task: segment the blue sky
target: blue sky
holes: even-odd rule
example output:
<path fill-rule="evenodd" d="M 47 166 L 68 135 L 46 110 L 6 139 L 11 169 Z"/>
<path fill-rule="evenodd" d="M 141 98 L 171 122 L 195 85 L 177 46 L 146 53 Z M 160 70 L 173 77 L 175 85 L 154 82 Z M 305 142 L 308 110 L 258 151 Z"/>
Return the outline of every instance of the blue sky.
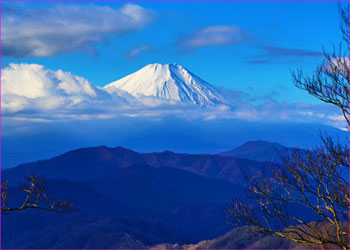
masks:
<path fill-rule="evenodd" d="M 20 163 L 50 157 L 74 148 L 100 145 L 123 146 L 144 152 L 161 151 L 167 149 L 179 152 L 197 152 L 217 153 L 217 150 L 230 149 L 248 140 L 266 140 L 296 147 L 308 147 L 316 144 L 320 130 L 342 134 L 347 129 L 343 116 L 335 106 L 322 103 L 304 91 L 297 89 L 292 83 L 290 70 L 301 68 L 306 72 L 312 72 L 318 63 L 322 62 L 322 45 L 326 48 L 341 41 L 336 1 L 294 2 L 277 1 L 263 2 L 95 2 L 29 2 L 1 1 L 1 116 L 2 166 L 10 167 Z M 137 96 L 124 92 L 109 93 L 101 87 L 136 71 L 150 63 L 178 63 L 214 86 L 219 87 L 228 105 L 203 106 Z"/>
<path fill-rule="evenodd" d="M 271 96 L 279 101 L 315 103 L 319 103 L 316 99 L 293 86 L 290 76 L 290 69 L 302 68 L 310 72 L 321 59 L 322 46 L 328 47 L 332 42 L 337 43 L 341 37 L 338 24 L 337 2 L 329 1 L 305 2 L 284 2 L 129 2 L 144 8 L 148 15 L 144 22 L 133 27 L 129 27 L 124 30 L 108 30 L 84 50 L 81 45 L 65 51 L 65 45 L 69 40 L 62 41 L 61 48 L 52 54 L 37 56 L 26 53 L 15 55 L 5 51 L 3 40 L 1 68 L 5 67 L 10 63 L 34 63 L 43 65 L 47 68 L 54 70 L 60 69 L 85 78 L 95 85 L 102 86 L 129 74 L 150 63 L 158 62 L 165 63 L 178 63 L 213 85 L 248 92 L 254 95 Z M 14 14 L 15 18 L 23 21 L 34 13 L 36 9 L 41 9 L 43 13 L 60 5 L 78 6 L 89 5 L 91 9 L 103 6 L 108 6 L 116 10 L 128 3 L 126 2 L 2 2 L 2 16 Z M 33 24 L 33 30 L 42 28 L 38 24 L 46 20 L 40 20 L 40 14 Z M 213 35 L 223 36 L 224 41 L 215 39 L 208 43 L 208 36 Z M 61 43 L 60 36 L 57 36 L 57 43 Z M 68 22 L 75 22 L 71 16 Z M 203 35 L 207 42 L 202 42 Z M 83 21 L 84 17 L 76 16 Z M 215 30 L 211 34 L 210 27 Z M 87 37 L 94 34 L 88 32 Z"/>

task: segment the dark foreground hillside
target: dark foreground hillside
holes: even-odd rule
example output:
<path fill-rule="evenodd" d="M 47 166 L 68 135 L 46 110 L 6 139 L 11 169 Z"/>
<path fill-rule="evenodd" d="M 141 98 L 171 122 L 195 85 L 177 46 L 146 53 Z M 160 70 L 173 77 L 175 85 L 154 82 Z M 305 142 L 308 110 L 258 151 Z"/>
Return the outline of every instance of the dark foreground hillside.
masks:
<path fill-rule="evenodd" d="M 201 241 L 195 244 L 187 244 L 183 245 L 175 244 L 159 244 L 150 248 L 154 249 L 288 249 L 305 248 L 305 246 L 286 239 L 283 239 L 265 235 L 261 233 L 253 232 L 246 229 L 246 228 L 241 227 L 232 230 L 224 235 L 214 239 Z"/>
<path fill-rule="evenodd" d="M 308 244 L 303 244 L 290 240 L 260 233 L 253 229 L 255 227 L 238 227 L 225 234 L 224 235 L 213 239 L 201 241 L 195 244 L 186 244 L 182 245 L 165 243 L 152 246 L 151 249 L 316 249 L 318 245 Z M 324 221 L 312 222 L 312 225 L 316 223 L 319 227 L 320 232 L 324 233 L 329 232 L 335 233 L 335 227 L 330 222 L 322 220 Z M 339 246 L 329 243 L 324 245 L 322 249 L 339 249 Z M 348 223 L 344 223 L 343 231 L 348 230 Z M 296 227 L 306 228 L 303 224 Z"/>

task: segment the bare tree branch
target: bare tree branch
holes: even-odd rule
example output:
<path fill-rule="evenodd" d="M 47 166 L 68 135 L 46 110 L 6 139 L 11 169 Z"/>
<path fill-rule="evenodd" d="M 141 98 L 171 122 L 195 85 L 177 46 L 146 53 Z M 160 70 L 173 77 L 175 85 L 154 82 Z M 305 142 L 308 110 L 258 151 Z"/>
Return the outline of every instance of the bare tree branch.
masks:
<path fill-rule="evenodd" d="M 62 201 L 59 199 L 51 200 L 49 196 L 46 194 L 47 188 L 45 185 L 45 179 L 32 175 L 25 177 L 26 181 L 27 182 L 19 186 L 22 192 L 27 193 L 21 205 L 14 207 L 8 207 L 7 203 L 9 192 L 9 181 L 5 181 L 1 186 L 1 202 L 2 200 L 1 212 L 7 213 L 7 212 L 24 210 L 29 209 L 47 210 L 48 211 L 63 213 L 72 211 L 74 204 L 70 202 L 66 201 Z"/>
<path fill-rule="evenodd" d="M 247 177 L 248 185 L 247 189 L 249 196 L 254 202 L 250 204 L 237 201 L 227 207 L 227 222 L 236 225 L 250 225 L 258 231 L 304 244 L 308 247 L 319 248 L 334 248 L 349 249 L 349 145 L 341 143 L 328 135 L 321 135 L 322 145 L 306 155 L 296 152 L 286 157 L 282 166 L 275 164 L 258 175 Z M 292 77 L 297 88 L 303 89 L 323 102 L 335 105 L 340 109 L 349 129 L 350 125 L 349 116 L 349 6 L 339 5 L 339 10 L 343 40 L 346 44 L 346 50 L 342 49 L 342 43 L 336 49 L 334 45 L 332 53 L 327 53 L 324 49 L 325 61 L 317 67 L 315 74 L 307 75 L 302 70 L 292 71 Z M 291 204 L 307 210 L 322 221 L 311 222 L 298 215 L 291 216 Z"/>

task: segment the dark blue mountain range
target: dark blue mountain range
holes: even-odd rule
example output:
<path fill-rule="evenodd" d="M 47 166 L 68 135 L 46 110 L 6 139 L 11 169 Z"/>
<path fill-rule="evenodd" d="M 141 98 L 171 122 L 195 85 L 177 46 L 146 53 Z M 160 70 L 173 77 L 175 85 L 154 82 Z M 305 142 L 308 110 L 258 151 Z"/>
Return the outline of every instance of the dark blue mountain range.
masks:
<path fill-rule="evenodd" d="M 225 206 L 235 198 L 245 199 L 244 191 L 245 183 L 242 173 L 254 174 L 271 165 L 271 163 L 240 158 L 206 154 L 179 154 L 168 151 L 157 153 L 140 153 L 120 147 L 112 148 L 102 146 L 74 150 L 53 158 L 24 164 L 2 171 L 2 181 L 11 180 L 9 195 L 9 206 L 17 206 L 24 196 L 18 189 L 16 184 L 23 182 L 25 176 L 35 174 L 46 179 L 49 196 L 57 197 L 75 202 L 76 211 L 66 214 L 58 214 L 42 211 L 29 211 L 16 212 L 2 216 L 2 248 L 143 248 L 162 243 L 173 243 L 186 244 L 217 237 L 230 231 L 233 227 L 225 223 Z M 253 158 L 259 155 L 259 150 L 264 150 L 266 143 L 256 142 L 249 152 Z"/>

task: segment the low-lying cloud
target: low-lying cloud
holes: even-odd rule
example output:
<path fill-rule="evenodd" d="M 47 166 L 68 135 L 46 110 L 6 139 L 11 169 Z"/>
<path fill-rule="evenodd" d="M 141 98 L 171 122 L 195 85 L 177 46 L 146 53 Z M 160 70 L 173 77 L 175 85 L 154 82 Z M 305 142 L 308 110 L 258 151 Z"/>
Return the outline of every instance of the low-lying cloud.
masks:
<path fill-rule="evenodd" d="M 54 71 L 48 69 L 41 65 L 33 64 L 10 64 L 8 67 L 2 70 L 1 79 L 1 109 L 4 115 L 19 112 L 30 112 L 37 113 L 49 111 L 71 112 L 84 109 L 94 110 L 97 107 L 106 107 L 107 103 L 112 106 L 116 106 L 122 108 L 126 108 L 129 104 L 126 96 L 129 94 L 122 92 L 117 92 L 112 96 L 99 87 L 93 85 L 83 78 L 61 70 Z"/>
<path fill-rule="evenodd" d="M 91 4 L 86 5 L 68 4 L 58 4 L 48 8 L 28 8 L 18 11 L 5 11 L 1 16 L 1 50 L 2 56 L 9 57 L 39 57 L 54 56 L 59 54 L 78 50 L 82 51 L 95 52 L 95 45 L 100 42 L 105 41 L 112 35 L 121 35 L 141 29 L 145 27 L 151 23 L 153 19 L 153 13 L 149 10 L 135 4 L 126 4 L 117 9 L 107 6 L 103 6 Z"/>
<path fill-rule="evenodd" d="M 217 119 L 239 119 L 247 121 L 280 122 L 310 122 L 330 125 L 341 129 L 345 128 L 345 122 L 337 108 L 326 104 L 283 103 L 273 100 L 272 96 L 263 99 L 264 103 L 254 104 L 254 98 L 251 94 L 237 90 L 218 89 L 233 106 L 222 105 L 202 106 L 166 100 L 154 97 L 135 97 L 122 90 L 109 93 L 102 88 L 92 84 L 86 79 L 61 70 L 54 71 L 37 64 L 11 64 L 6 68 L 2 70 L 1 81 L 1 109 L 3 118 L 15 120 L 55 121 L 60 120 L 78 120 L 107 119 L 119 117 L 148 117 L 159 118 L 170 115 L 181 118 L 210 120 Z"/>

